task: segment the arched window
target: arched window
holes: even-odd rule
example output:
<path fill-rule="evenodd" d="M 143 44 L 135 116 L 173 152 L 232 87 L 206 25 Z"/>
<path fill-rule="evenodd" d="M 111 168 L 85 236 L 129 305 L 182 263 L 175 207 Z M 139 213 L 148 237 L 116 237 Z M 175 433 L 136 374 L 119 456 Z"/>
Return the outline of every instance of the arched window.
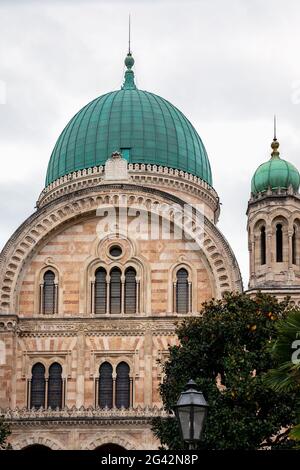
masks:
<path fill-rule="evenodd" d="M 276 227 L 276 261 L 278 262 L 282 262 L 283 260 L 283 239 L 282 224 L 277 224 Z"/>
<path fill-rule="evenodd" d="M 136 276 L 136 272 L 134 268 L 130 267 L 126 270 L 125 275 L 125 313 L 128 314 L 134 314 L 136 313 L 137 301 L 137 297 L 136 299 L 137 293 Z"/>
<path fill-rule="evenodd" d="M 188 277 L 188 273 L 186 269 L 182 268 L 177 271 L 176 294 L 176 312 L 178 313 L 185 314 L 189 312 L 189 292 Z"/>
<path fill-rule="evenodd" d="M 130 370 L 128 364 L 122 361 L 117 367 L 116 388 L 116 408 L 130 408 L 130 379 L 129 374 Z"/>
<path fill-rule="evenodd" d="M 30 408 L 36 408 L 45 407 L 45 369 L 44 365 L 40 363 L 36 363 L 32 368 L 31 388 L 30 401 Z"/>
<path fill-rule="evenodd" d="M 260 232 L 260 247 L 261 265 L 267 264 L 266 263 L 266 233 L 265 228 L 266 227 L 262 226 Z"/>
<path fill-rule="evenodd" d="M 62 408 L 63 397 L 62 396 L 63 392 L 62 369 L 61 365 L 58 363 L 53 363 L 49 368 L 48 391 L 48 407 L 54 409 L 58 408 Z"/>
<path fill-rule="evenodd" d="M 292 242 L 292 263 L 296 265 L 297 263 L 297 232 L 296 227 L 295 225 L 293 229 Z"/>
<path fill-rule="evenodd" d="M 120 314 L 121 312 L 121 273 L 120 269 L 116 268 L 113 268 L 110 273 L 110 313 L 113 314 Z"/>
<path fill-rule="evenodd" d="M 41 308 L 42 313 L 47 314 L 52 314 L 57 313 L 57 287 L 55 284 L 55 274 L 50 269 L 44 273 L 43 282 L 41 296 L 42 297 Z"/>
<path fill-rule="evenodd" d="M 99 392 L 98 403 L 101 408 L 113 408 L 113 383 L 112 372 L 113 370 L 111 364 L 106 362 L 100 366 L 99 373 Z"/>
<path fill-rule="evenodd" d="M 106 272 L 104 268 L 100 268 L 96 271 L 95 282 L 95 314 L 105 314 L 106 312 L 106 307 L 107 289 L 106 276 Z"/>

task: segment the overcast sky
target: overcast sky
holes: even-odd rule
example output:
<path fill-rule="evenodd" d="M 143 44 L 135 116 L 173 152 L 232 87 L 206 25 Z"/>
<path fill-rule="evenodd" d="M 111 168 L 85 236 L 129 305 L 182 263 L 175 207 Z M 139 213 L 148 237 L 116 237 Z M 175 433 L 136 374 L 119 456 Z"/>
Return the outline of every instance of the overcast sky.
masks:
<path fill-rule="evenodd" d="M 220 197 L 222 205 L 219 227 L 232 246 L 240 265 L 245 287 L 248 282 L 248 261 L 246 223 L 246 211 L 252 175 L 258 165 L 268 158 L 273 129 L 273 113 L 277 114 L 281 155 L 300 168 L 300 2 L 296 0 L 181 0 L 138 0 L 134 1 L 100 0 L 0 0 L 0 162 L 0 249 L 16 228 L 33 210 L 39 194 L 42 189 L 51 152 L 60 133 L 71 117 L 88 102 L 97 96 L 120 87 L 124 71 L 123 61 L 127 51 L 128 13 L 132 15 L 132 50 L 136 62 L 135 71 L 139 88 L 151 91 L 171 101 L 191 120 L 205 144 L 212 167 L 214 186 Z"/>

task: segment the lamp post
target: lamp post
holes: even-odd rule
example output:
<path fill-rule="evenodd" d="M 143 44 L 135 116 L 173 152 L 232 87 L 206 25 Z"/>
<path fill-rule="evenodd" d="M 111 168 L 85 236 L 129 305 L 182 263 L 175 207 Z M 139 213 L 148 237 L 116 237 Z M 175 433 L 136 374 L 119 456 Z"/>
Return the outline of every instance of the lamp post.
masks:
<path fill-rule="evenodd" d="M 181 394 L 175 407 L 175 413 L 179 423 L 181 431 L 182 439 L 189 444 L 189 449 L 191 450 L 195 448 L 196 443 L 200 441 L 208 409 L 208 405 L 202 392 L 197 390 L 197 384 L 191 379 L 187 384 L 184 391 Z"/>

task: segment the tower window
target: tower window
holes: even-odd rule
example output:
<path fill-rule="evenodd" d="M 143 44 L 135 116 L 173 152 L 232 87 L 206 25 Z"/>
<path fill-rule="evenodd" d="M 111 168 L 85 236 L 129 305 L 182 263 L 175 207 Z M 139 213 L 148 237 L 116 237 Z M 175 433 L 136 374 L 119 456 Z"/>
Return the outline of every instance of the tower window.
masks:
<path fill-rule="evenodd" d="M 283 241 L 282 224 L 277 224 L 276 227 L 276 261 L 278 262 L 282 262 L 283 260 Z"/>
<path fill-rule="evenodd" d="M 189 312 L 189 292 L 188 277 L 188 273 L 186 269 L 182 268 L 180 269 L 179 269 L 177 273 L 176 292 L 176 312 L 178 313 L 185 314 Z"/>
<path fill-rule="evenodd" d="M 62 408 L 62 395 L 63 391 L 62 370 L 62 366 L 58 363 L 53 363 L 49 368 L 48 391 L 48 401 L 47 406 L 53 409 Z"/>
<path fill-rule="evenodd" d="M 98 403 L 101 408 L 113 408 L 113 381 L 112 374 L 113 370 L 111 364 L 106 362 L 100 366 L 99 373 L 99 392 Z"/>
<path fill-rule="evenodd" d="M 136 312 L 136 300 L 137 302 L 136 296 L 137 292 L 136 277 L 136 272 L 134 268 L 131 267 L 126 270 L 125 275 L 125 313 L 128 314 L 135 314 Z"/>
<path fill-rule="evenodd" d="M 106 276 L 106 272 L 104 268 L 100 268 L 96 271 L 95 282 L 95 313 L 98 314 L 105 314 L 106 312 L 106 301 L 107 291 Z"/>
<path fill-rule="evenodd" d="M 261 265 L 267 264 L 266 263 L 266 233 L 264 225 L 262 228 L 261 226 L 260 241 L 260 245 L 261 261 Z"/>
<path fill-rule="evenodd" d="M 46 387 L 45 374 L 45 369 L 44 365 L 40 363 L 36 363 L 32 368 L 31 388 L 30 399 L 30 408 L 36 408 L 45 407 L 45 391 Z"/>
<path fill-rule="evenodd" d="M 53 271 L 49 270 L 45 272 L 43 279 L 43 283 L 41 286 L 41 313 L 46 314 L 52 314 L 57 313 L 58 293 L 58 287 L 55 283 L 55 275 Z"/>
<path fill-rule="evenodd" d="M 117 367 L 116 390 L 116 408 L 129 408 L 130 404 L 130 379 L 129 374 L 130 370 L 128 364 L 122 361 Z"/>
<path fill-rule="evenodd" d="M 113 314 L 120 314 L 121 312 L 121 273 L 120 269 L 116 268 L 113 268 L 110 273 L 110 313 Z"/>
<path fill-rule="evenodd" d="M 294 226 L 292 238 L 292 263 L 296 265 L 297 263 L 297 234 L 296 227 Z"/>

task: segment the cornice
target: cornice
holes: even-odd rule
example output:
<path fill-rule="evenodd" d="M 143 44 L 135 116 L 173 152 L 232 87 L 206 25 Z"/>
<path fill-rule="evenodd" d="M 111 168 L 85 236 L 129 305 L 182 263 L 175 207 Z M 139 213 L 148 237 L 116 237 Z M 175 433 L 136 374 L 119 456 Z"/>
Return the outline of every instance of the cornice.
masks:
<path fill-rule="evenodd" d="M 166 417 L 167 415 L 164 409 L 156 407 L 139 407 L 126 409 L 122 408 L 104 409 L 91 407 L 87 408 L 83 407 L 79 408 L 73 407 L 60 410 L 44 409 L 34 409 L 28 410 L 27 408 L 19 409 L 0 409 L 0 415 L 3 417 L 4 421 L 14 427 L 59 426 L 102 426 L 122 424 L 130 425 L 145 424 L 150 424 L 153 417 Z"/>
<path fill-rule="evenodd" d="M 148 164 L 128 164 L 128 182 L 144 186 L 146 185 L 164 187 L 179 190 L 188 194 L 192 194 L 206 202 L 216 214 L 217 219 L 219 215 L 219 199 L 215 190 L 207 182 L 196 176 L 184 171 L 167 167 Z M 106 183 L 104 166 L 98 166 L 78 171 L 66 175 L 53 182 L 42 191 L 37 202 L 37 207 L 40 208 L 52 201 L 62 196 L 87 187 L 95 187 Z"/>

